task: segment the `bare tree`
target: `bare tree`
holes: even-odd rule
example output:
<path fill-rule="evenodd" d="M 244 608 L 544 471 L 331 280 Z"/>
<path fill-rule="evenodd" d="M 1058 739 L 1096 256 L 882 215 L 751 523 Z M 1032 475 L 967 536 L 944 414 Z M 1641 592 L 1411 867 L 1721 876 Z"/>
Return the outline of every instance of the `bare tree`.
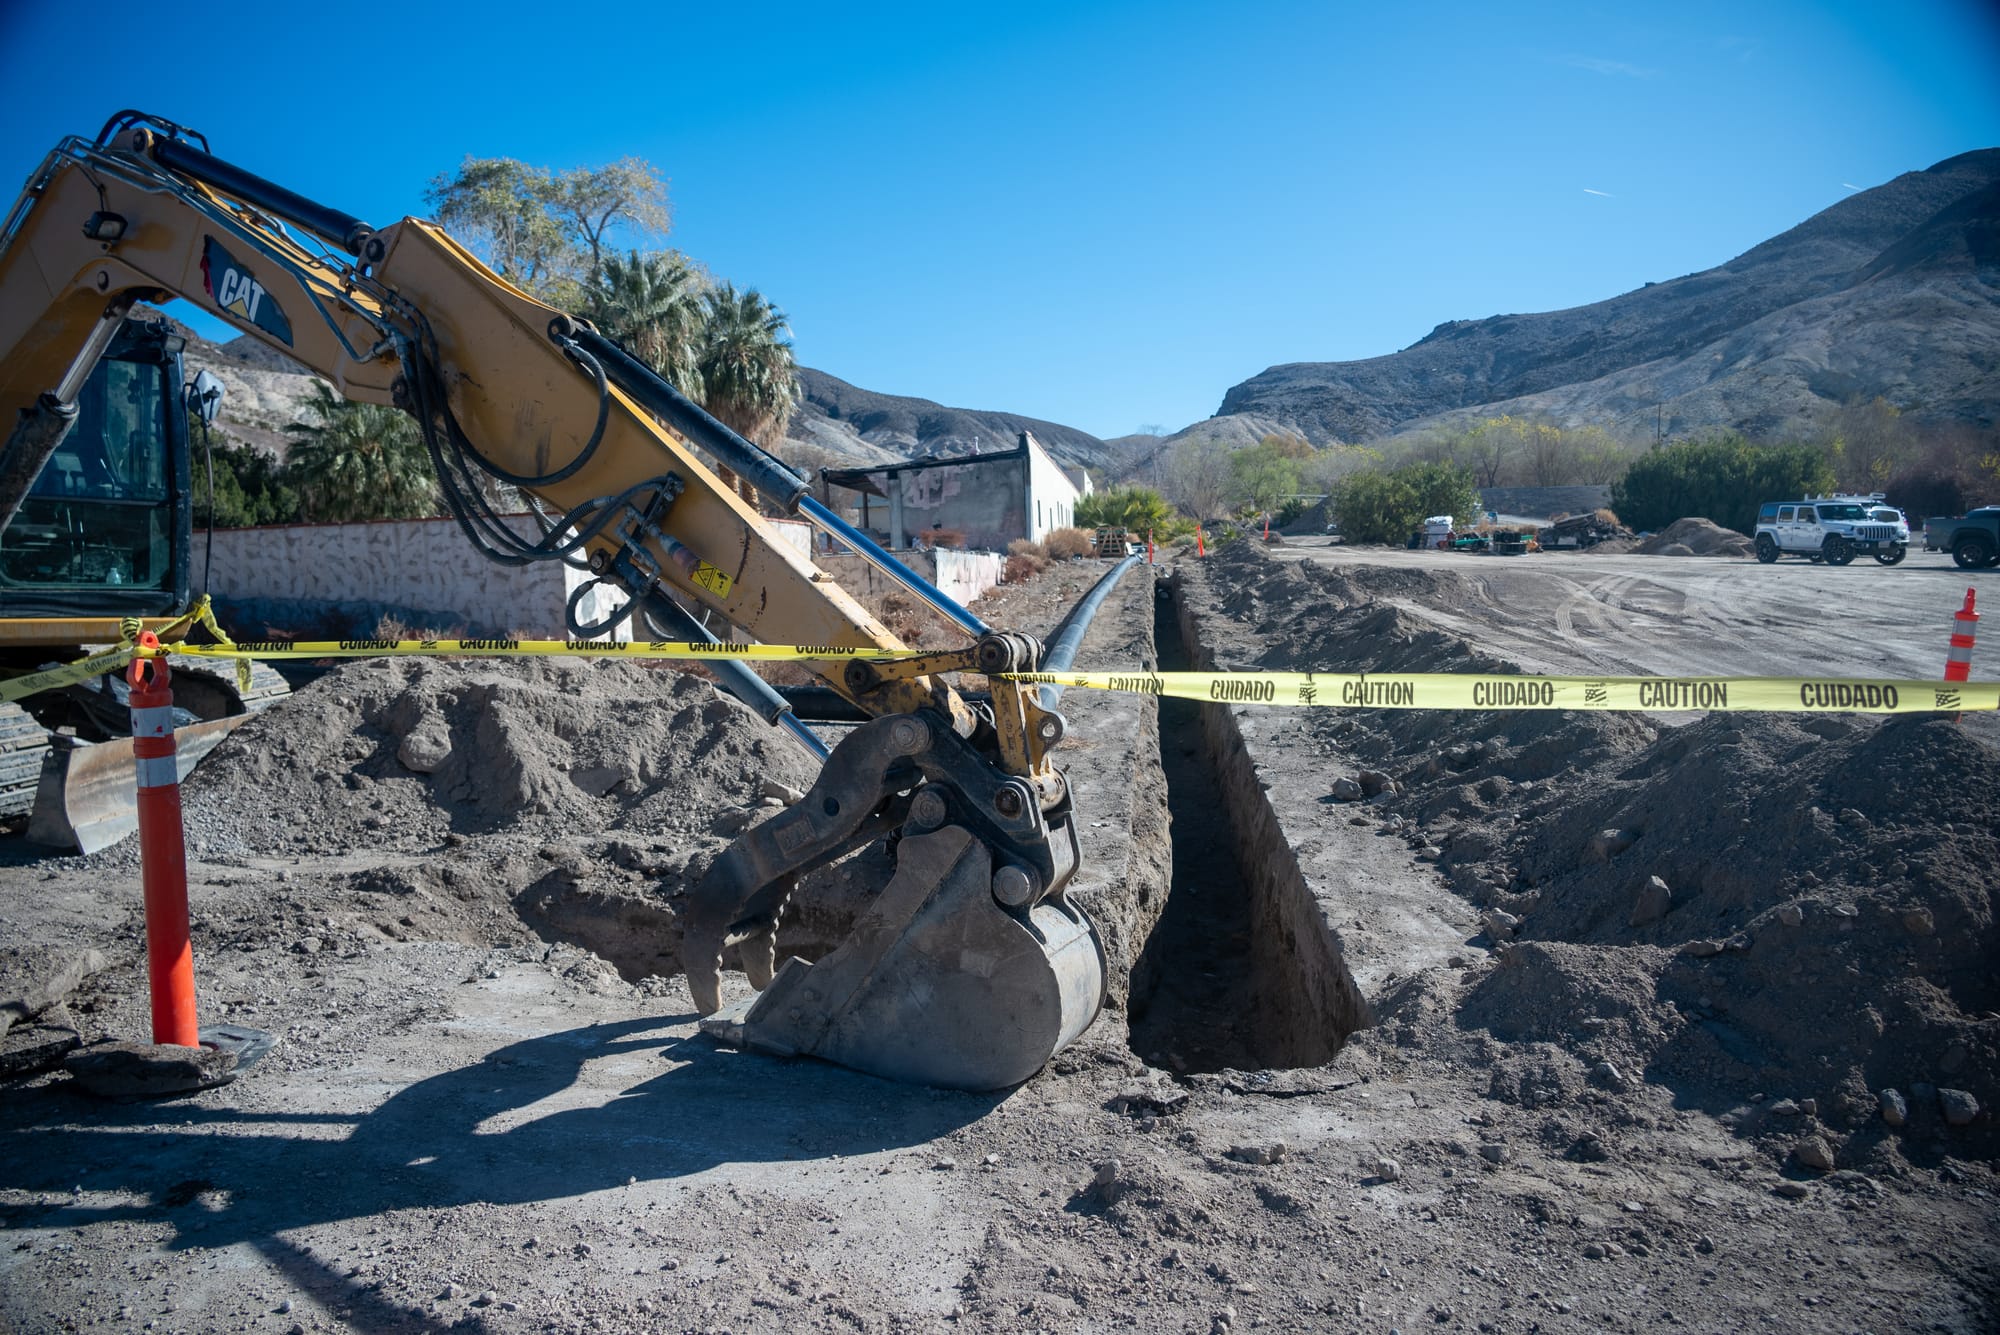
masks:
<path fill-rule="evenodd" d="M 1229 448 L 1212 439 L 1189 438 L 1179 442 L 1167 456 L 1163 486 L 1166 496 L 1186 512 L 1201 520 L 1217 519 L 1226 513 L 1232 486 Z"/>

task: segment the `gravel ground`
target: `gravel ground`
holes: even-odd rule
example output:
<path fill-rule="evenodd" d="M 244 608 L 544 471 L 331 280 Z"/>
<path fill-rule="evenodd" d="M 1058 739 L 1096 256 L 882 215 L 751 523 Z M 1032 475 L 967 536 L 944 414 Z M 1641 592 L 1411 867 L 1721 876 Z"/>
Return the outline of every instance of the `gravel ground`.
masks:
<path fill-rule="evenodd" d="M 8 1171 L 0 1181 L 0 1325 L 26 1330 L 499 1331 L 1711 1330 L 1984 1331 L 1995 1326 L 1992 932 L 1993 789 L 1959 783 L 1946 811 L 1912 799 L 1995 755 L 1977 730 L 1766 727 L 1472 715 L 1396 723 L 1340 711 L 1159 711 L 1147 697 L 1065 696 L 1088 869 L 1077 890 L 1105 930 L 1115 999 L 1086 1037 L 1019 1090 L 984 1097 L 899 1087 L 826 1066 L 730 1053 L 697 1036 L 684 985 L 668 968 L 678 884 L 791 774 L 781 743 L 680 673 L 604 685 L 650 694 L 603 730 L 567 703 L 600 679 L 458 671 L 419 681 L 361 665 L 300 692 L 287 762 L 257 773 L 219 748 L 188 791 L 204 1013 L 276 1031 L 279 1047 L 235 1084 L 182 1100 L 106 1105 L 44 1075 L 0 1086 Z M 1515 652 L 1430 571 L 1294 576 L 1247 549 L 1172 571 L 1170 600 L 1141 572 L 1106 606 L 1079 665 L 1134 666 L 1178 654 L 1241 665 L 1301 654 L 1473 664 Z M 111 956 L 65 1017 L 90 1034 L 144 1034 L 136 875 L 130 851 L 51 861 L 0 841 L 1 994 L 86 945 Z M 1063 566 L 980 609 L 994 623 L 1044 630 L 1102 566 Z M 829 874 L 799 949 L 866 895 L 867 855 Z M 1839 758 L 1933 770 L 1921 787 L 1847 788 Z M 1336 778 L 1386 778 L 1379 802 L 1333 801 Z M 1704 801 L 1751 825 L 1723 831 L 1675 815 Z M 1656 870 L 1669 887 L 1662 915 L 1631 922 Z M 1869 1103 L 1892 1079 L 1905 1105 L 1900 1128 Z M 1601 862 L 1586 850 L 1606 827 L 1635 836 Z M 493 801 L 493 760 L 540 758 L 499 772 L 520 798 Z M 1978 1105 L 1967 1126 L 1947 1118 L 1953 1088 Z M 486 753 L 480 730 L 505 724 L 514 740 Z"/>

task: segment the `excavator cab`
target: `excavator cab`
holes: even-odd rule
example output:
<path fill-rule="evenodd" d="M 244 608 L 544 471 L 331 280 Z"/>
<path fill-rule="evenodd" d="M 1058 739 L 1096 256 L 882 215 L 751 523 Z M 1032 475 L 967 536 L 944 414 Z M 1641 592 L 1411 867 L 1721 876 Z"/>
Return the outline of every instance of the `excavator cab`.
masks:
<path fill-rule="evenodd" d="M 128 320 L 85 384 L 74 425 L 46 463 L 0 538 L 0 613 L 15 628 L 22 618 L 68 619 L 173 616 L 186 609 L 190 593 L 191 498 L 187 420 L 182 405 L 182 339 L 160 321 Z"/>
<path fill-rule="evenodd" d="M 77 396 L 75 421 L 48 457 L 0 534 L 0 676 L 24 673 L 80 656 L 87 646 L 114 641 L 123 618 L 154 622 L 182 615 L 191 605 L 193 570 L 190 412 L 213 422 L 224 389 L 208 371 L 183 385 L 184 339 L 161 319 L 125 319 Z M 30 839 L 56 848 L 95 852 L 129 833 L 135 818 L 128 703 L 123 680 L 112 674 L 0 707 L 0 818 L 28 814 Z M 232 674 L 194 667 L 177 671 L 177 701 L 184 709 L 178 752 L 189 766 L 250 713 L 289 692 L 281 676 L 261 663 L 253 669 L 251 691 L 241 691 Z"/>

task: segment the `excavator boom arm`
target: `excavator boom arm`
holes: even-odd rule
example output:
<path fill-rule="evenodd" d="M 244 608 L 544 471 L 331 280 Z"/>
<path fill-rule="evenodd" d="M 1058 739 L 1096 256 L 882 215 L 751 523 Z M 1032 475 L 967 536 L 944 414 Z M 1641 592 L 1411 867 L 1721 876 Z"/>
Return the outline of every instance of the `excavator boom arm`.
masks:
<path fill-rule="evenodd" d="M 1046 754 L 1062 734 L 1062 719 L 1001 674 L 1035 669 L 1042 647 L 1029 637 L 992 631 L 810 497 L 804 479 L 712 417 L 598 330 L 513 286 L 430 221 L 408 218 L 379 230 L 221 159 L 173 123 L 121 112 L 95 142 L 67 139 L 47 157 L 0 229 L 0 421 L 19 421 L 0 459 L 0 528 L 73 417 L 75 393 L 132 303 L 182 297 L 325 377 L 342 397 L 406 409 L 423 430 L 447 506 L 474 547 L 506 564 L 568 558 L 622 589 L 654 638 L 703 638 L 710 613 L 765 640 L 850 650 L 903 650 L 901 641 L 777 532 L 708 459 L 869 559 L 966 634 L 966 646 L 902 665 L 863 663 L 837 652 L 807 664 L 866 714 L 896 723 L 925 744 L 889 757 L 854 733 L 831 754 L 820 815 L 788 820 L 794 836 L 731 849 L 697 892 L 688 971 L 706 1011 L 720 1004 L 712 977 L 725 949 L 746 944 L 743 957 L 765 959 L 792 882 L 812 864 L 895 823 L 918 783 L 949 795 L 904 835 L 944 836 L 932 814 L 943 809 L 979 853 L 949 860 L 956 895 L 977 863 L 997 887 L 981 918 L 988 934 L 1018 931 L 1053 959 L 1044 912 L 1058 912 L 1067 955 L 1041 987 L 1063 989 L 1028 1006 L 1063 1022 L 1028 1027 L 997 1060 L 949 1067 L 951 1084 L 1015 1081 L 1069 1039 L 1102 999 L 1102 963 L 1093 930 L 1061 900 L 1076 859 L 1067 788 Z M 938 1067 L 902 1062 L 910 1035 L 877 1045 L 828 1016 L 826 1056 L 881 1073 L 935 1079 Z M 745 665 L 718 658 L 725 685 L 824 756 L 827 749 Z M 486 499 L 498 483 L 519 488 L 541 516 L 541 536 L 522 537 Z M 975 710 L 941 675 L 965 667 L 990 674 L 990 704 Z M 898 876 L 906 937 L 941 910 Z M 878 961 L 897 957 L 876 922 L 866 975 L 892 988 Z M 974 986 L 960 998 L 968 1014 L 1009 1003 Z M 729 1032 L 755 1047 L 761 1031 L 754 1008 Z M 601 634 L 611 623 L 583 626 L 570 616 L 572 634 Z M 839 810 L 840 801 L 866 800 L 868 811 Z"/>

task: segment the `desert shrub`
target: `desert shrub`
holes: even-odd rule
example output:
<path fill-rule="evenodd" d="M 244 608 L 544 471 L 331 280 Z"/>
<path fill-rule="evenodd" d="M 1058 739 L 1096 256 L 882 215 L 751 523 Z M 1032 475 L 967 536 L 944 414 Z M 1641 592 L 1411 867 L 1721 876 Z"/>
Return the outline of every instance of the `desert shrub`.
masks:
<path fill-rule="evenodd" d="M 1753 533 L 1759 504 L 1832 491 L 1836 482 L 1833 468 L 1823 451 L 1808 445 L 1759 446 L 1732 432 L 1666 446 L 1636 460 L 1612 489 L 1612 506 L 1633 529 L 1659 531 L 1681 518 L 1702 517 L 1746 535 Z"/>
<path fill-rule="evenodd" d="M 1470 471 L 1447 462 L 1419 462 L 1388 472 L 1365 472 L 1352 475 L 1340 484 L 1334 496 L 1334 509 L 1339 528 L 1348 541 L 1401 544 L 1426 516 L 1446 514 L 1468 518 L 1482 513 Z"/>
<path fill-rule="evenodd" d="M 1891 476 L 1886 485 L 1888 503 L 1900 508 L 1914 525 L 1920 525 L 1925 518 L 1959 515 L 1979 502 L 1977 494 L 1968 488 L 1960 475 L 1951 470 L 1934 468 L 1913 468 Z"/>
<path fill-rule="evenodd" d="M 1054 530 L 1048 536 L 1045 542 L 1047 553 L 1050 558 L 1059 560 L 1091 555 L 1093 548 L 1093 535 L 1082 528 L 1068 527 Z"/>
<path fill-rule="evenodd" d="M 1011 556 L 1025 556 L 1040 560 L 1046 560 L 1050 554 L 1043 544 L 1023 538 L 1013 540 L 1008 544 L 1007 553 Z"/>
<path fill-rule="evenodd" d="M 934 528 L 924 535 L 926 541 L 932 548 L 963 548 L 966 544 L 964 531 L 948 528 Z"/>
<path fill-rule="evenodd" d="M 1035 558 L 1022 554 L 1008 555 L 1003 570 L 1003 581 L 1012 583 L 1031 579 L 1045 568 L 1044 564 Z"/>

